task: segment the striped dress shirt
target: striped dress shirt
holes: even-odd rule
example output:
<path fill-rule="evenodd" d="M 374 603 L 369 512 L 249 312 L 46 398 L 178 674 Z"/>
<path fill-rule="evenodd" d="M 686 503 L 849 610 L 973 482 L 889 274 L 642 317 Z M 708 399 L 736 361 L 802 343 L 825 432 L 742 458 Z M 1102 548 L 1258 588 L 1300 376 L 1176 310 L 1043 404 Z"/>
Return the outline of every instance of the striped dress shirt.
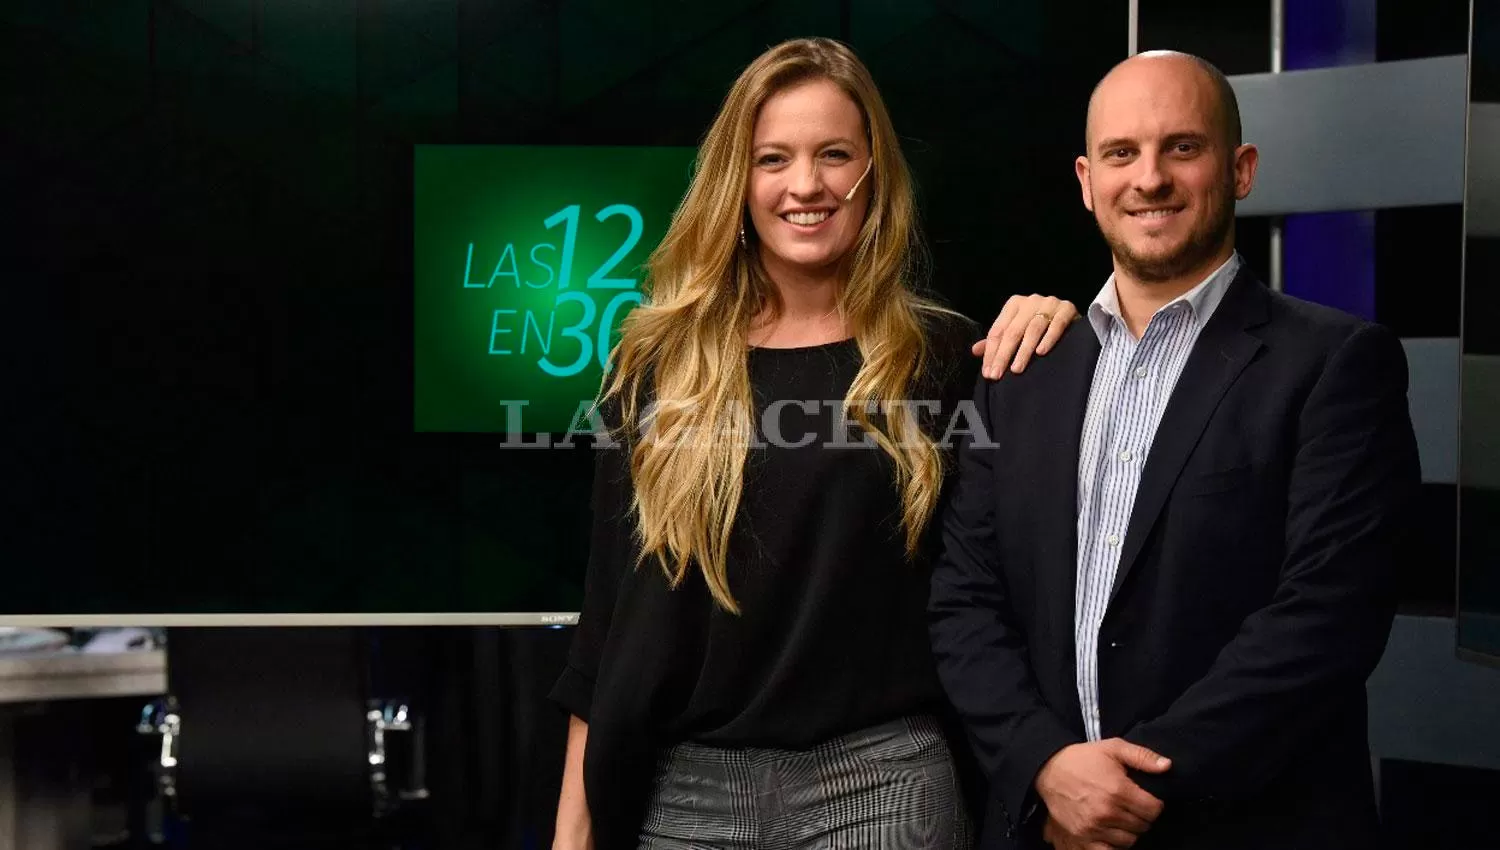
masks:
<path fill-rule="evenodd" d="M 1075 607 L 1076 682 L 1087 735 L 1092 742 L 1101 738 L 1098 684 L 1098 633 L 1106 611 L 1138 487 L 1161 417 L 1200 331 L 1214 312 L 1242 263 L 1237 252 L 1203 282 L 1154 313 L 1139 341 L 1128 329 L 1121 315 L 1113 275 L 1087 310 L 1089 321 L 1102 343 L 1086 407 L 1078 467 L 1077 568 Z"/>

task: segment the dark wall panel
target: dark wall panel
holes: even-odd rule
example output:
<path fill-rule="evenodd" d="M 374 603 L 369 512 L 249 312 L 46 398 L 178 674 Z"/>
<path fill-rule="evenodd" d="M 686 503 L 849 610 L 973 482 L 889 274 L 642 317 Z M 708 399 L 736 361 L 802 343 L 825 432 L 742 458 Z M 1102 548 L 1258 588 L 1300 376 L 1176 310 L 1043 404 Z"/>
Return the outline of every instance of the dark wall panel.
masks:
<path fill-rule="evenodd" d="M 1170 49 L 1195 54 L 1214 64 L 1224 73 L 1229 75 L 1270 72 L 1271 19 L 1269 2 L 1223 3 L 1206 3 L 1193 0 L 1140 0 L 1139 9 L 1138 46 L 1140 50 Z"/>

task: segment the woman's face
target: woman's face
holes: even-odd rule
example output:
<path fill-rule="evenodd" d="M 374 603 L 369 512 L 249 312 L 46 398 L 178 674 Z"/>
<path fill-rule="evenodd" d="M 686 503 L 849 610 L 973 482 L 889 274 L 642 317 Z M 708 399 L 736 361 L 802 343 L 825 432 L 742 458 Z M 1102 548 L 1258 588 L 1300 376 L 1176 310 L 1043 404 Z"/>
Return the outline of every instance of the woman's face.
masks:
<path fill-rule="evenodd" d="M 832 81 L 822 79 L 800 83 L 775 94 L 762 105 L 754 128 L 748 204 L 750 218 L 761 245 L 761 261 L 774 280 L 780 271 L 803 277 L 830 274 L 854 246 L 871 198 L 871 178 L 860 181 L 871 159 L 861 113 L 853 100 Z M 844 199 L 858 182 L 858 188 L 850 202 Z"/>

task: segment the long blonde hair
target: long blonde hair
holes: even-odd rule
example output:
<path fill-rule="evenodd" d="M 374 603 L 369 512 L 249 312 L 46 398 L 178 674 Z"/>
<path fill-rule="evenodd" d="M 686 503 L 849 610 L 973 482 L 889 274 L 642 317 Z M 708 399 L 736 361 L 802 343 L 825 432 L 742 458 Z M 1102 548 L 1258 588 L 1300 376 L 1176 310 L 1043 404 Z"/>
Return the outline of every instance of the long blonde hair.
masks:
<path fill-rule="evenodd" d="M 691 185 L 647 267 L 646 300 L 625 319 L 602 400 L 616 399 L 628 440 L 641 559 L 655 559 L 675 587 L 696 563 L 716 603 L 732 613 L 739 609 L 729 590 L 727 561 L 732 529 L 741 502 L 753 404 L 747 364 L 748 332 L 752 319 L 764 312 L 780 314 L 779 294 L 740 235 L 753 240 L 746 209 L 754 125 L 762 104 L 779 91 L 808 80 L 829 79 L 850 96 L 862 112 L 874 161 L 872 201 L 847 265 L 851 274 L 837 297 L 863 359 L 844 401 L 847 419 L 860 425 L 892 460 L 900 493 L 907 555 L 914 556 L 937 503 L 942 480 L 943 454 L 908 415 L 870 417 L 870 408 L 886 412 L 904 399 L 930 356 L 923 315 L 945 311 L 915 293 L 922 256 L 911 177 L 885 107 L 869 73 L 849 48 L 829 39 L 798 39 L 777 45 L 750 64 L 733 85 L 699 150 Z"/>

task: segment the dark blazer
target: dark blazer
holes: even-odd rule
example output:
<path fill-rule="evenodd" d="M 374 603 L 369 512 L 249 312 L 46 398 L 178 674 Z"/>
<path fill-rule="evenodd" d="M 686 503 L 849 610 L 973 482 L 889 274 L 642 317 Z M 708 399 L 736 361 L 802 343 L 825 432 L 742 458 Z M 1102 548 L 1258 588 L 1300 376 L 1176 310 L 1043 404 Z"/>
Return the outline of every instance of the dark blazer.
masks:
<path fill-rule="evenodd" d="M 1165 410 L 1144 468 L 1098 646 L 1102 735 L 1140 743 L 1175 760 L 1168 774 L 1132 777 L 1166 803 L 1163 814 L 1137 848 L 1363 848 L 1375 844 L 1376 814 L 1367 739 L 1365 681 L 1383 652 L 1395 609 L 1395 542 L 1421 479 L 1406 395 L 1407 367 L 1399 340 L 1380 326 L 1273 292 L 1242 270 L 1203 329 Z M 991 784 L 982 848 L 1038 848 L 1045 815 L 1032 785 L 1040 766 L 1060 748 L 1086 739 L 1075 683 L 1074 633 L 1078 455 L 1085 408 L 1100 345 L 1093 330 L 1082 323 L 1023 374 L 978 383 L 974 402 L 991 446 L 969 438 L 960 449 L 959 481 L 943 521 L 945 551 L 936 566 L 931 601 L 931 632 L 942 679 Z"/>

